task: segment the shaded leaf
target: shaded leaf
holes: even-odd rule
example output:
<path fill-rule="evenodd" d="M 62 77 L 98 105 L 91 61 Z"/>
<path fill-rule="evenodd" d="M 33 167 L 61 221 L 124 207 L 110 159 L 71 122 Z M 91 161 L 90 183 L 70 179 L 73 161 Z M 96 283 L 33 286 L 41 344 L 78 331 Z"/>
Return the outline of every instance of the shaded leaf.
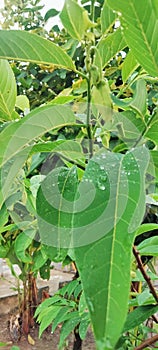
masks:
<path fill-rule="evenodd" d="M 31 257 L 26 251 L 26 250 L 32 242 L 32 240 L 34 237 L 36 233 L 35 231 L 30 229 L 31 230 L 24 231 L 26 232 L 21 232 L 17 237 L 15 241 L 15 243 L 14 247 L 15 253 L 19 260 L 25 263 L 30 263 L 32 262 L 32 258 Z"/>
<path fill-rule="evenodd" d="M 122 67 L 122 78 L 124 83 L 128 80 L 131 75 L 136 69 L 139 65 L 137 61 L 132 52 L 133 51 L 129 51 L 123 62 Z"/>
<path fill-rule="evenodd" d="M 59 14 L 59 10 L 58 12 L 57 10 L 53 8 L 49 10 L 48 10 L 45 15 L 44 18 L 45 21 L 48 21 L 48 19 L 56 16 Z"/>
<path fill-rule="evenodd" d="M 152 315 L 156 313 L 158 309 L 158 306 L 154 305 L 148 305 L 146 306 L 141 306 L 137 308 L 133 311 L 129 313 L 128 313 L 126 321 L 124 327 L 123 332 L 127 332 L 127 331 L 136 327 L 142 323 L 146 320 Z"/>

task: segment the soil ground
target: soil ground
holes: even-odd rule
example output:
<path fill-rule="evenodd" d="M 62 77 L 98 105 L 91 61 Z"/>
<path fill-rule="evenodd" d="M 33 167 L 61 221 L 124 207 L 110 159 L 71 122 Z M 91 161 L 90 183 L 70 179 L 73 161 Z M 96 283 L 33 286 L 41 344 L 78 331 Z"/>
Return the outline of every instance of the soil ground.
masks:
<path fill-rule="evenodd" d="M 8 330 L 8 315 L 5 315 L 0 317 L 0 341 L 3 342 L 9 342 L 8 346 L 5 346 L 0 349 L 5 350 L 10 350 L 13 345 L 18 347 L 22 350 L 58 350 L 59 337 L 60 333 L 60 328 L 58 328 L 52 335 L 49 331 L 45 331 L 41 339 L 38 338 L 38 328 L 35 328 L 31 330 L 30 334 L 33 339 L 34 339 L 35 343 L 35 345 L 30 345 L 27 340 L 24 336 L 22 336 L 19 342 L 13 344 L 11 341 L 10 336 Z M 83 343 L 83 350 L 95 350 L 96 348 L 94 342 L 93 336 L 91 331 L 89 330 L 87 334 L 87 336 Z M 73 335 L 72 335 L 68 338 L 67 342 L 68 342 L 64 350 L 72 350 L 73 348 Z"/>

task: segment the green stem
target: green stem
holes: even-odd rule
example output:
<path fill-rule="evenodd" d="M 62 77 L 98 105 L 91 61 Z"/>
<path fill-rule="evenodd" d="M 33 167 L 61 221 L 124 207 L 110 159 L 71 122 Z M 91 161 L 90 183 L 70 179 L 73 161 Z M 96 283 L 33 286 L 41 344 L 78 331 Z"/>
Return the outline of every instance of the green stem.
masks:
<path fill-rule="evenodd" d="M 94 22 L 95 16 L 95 8 L 94 3 L 95 5 L 95 0 L 91 0 L 91 9 L 90 10 L 91 14 L 91 18 L 92 22 Z M 93 31 L 93 28 L 91 28 L 91 31 Z"/>
<path fill-rule="evenodd" d="M 91 127 L 91 75 L 89 71 L 89 78 L 87 82 L 87 132 L 89 140 L 89 157 L 90 159 L 93 155 L 93 139 Z"/>

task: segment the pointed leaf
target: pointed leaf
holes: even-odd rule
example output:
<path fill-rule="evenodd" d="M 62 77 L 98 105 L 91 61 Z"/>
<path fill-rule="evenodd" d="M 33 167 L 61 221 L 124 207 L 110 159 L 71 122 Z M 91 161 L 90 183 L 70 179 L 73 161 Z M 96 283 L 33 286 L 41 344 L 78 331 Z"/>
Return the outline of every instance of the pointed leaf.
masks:
<path fill-rule="evenodd" d="M 113 349 L 119 337 L 125 321 L 128 308 L 128 303 L 130 284 L 131 251 L 135 228 L 139 225 L 144 214 L 145 209 L 144 172 L 147 165 L 148 153 L 145 149 L 141 148 L 122 156 L 109 153 L 100 159 L 100 164 L 105 170 L 110 181 L 105 184 L 103 180 L 99 179 L 99 174 L 101 170 L 97 169 L 98 157 L 92 159 L 89 163 L 84 175 L 85 179 L 89 179 L 95 183 L 96 191 L 96 197 L 98 197 L 98 201 L 95 206 L 95 212 L 89 208 L 86 212 L 87 222 L 92 221 L 91 225 L 87 226 L 82 214 L 80 218 L 80 225 L 83 231 L 82 236 L 78 240 L 78 245 L 83 243 L 85 238 L 85 244 L 94 241 L 83 247 L 75 248 L 76 260 L 80 275 L 87 303 L 90 313 L 97 344 L 97 350 L 109 349 Z M 104 199 L 99 198 L 99 190 L 104 194 Z M 100 221 L 94 217 L 94 213 L 98 214 Z M 101 206 L 103 214 L 101 216 Z M 109 173 L 111 168 L 111 174 Z"/>
<path fill-rule="evenodd" d="M 126 43 L 122 35 L 121 30 L 119 27 L 116 31 L 104 38 L 100 40 L 97 46 L 99 52 L 102 59 L 102 63 L 103 69 L 107 64 L 117 53 L 125 48 L 127 44 Z M 96 64 L 97 66 L 97 62 L 95 62 Z"/>
<path fill-rule="evenodd" d="M 158 76 L 158 52 L 157 48 L 158 26 L 157 20 L 158 18 L 158 0 L 138 0 L 129 0 L 127 3 L 123 0 L 107 0 L 108 5 L 114 10 L 120 14 L 120 18 L 123 29 L 123 34 L 127 43 L 134 55 L 136 59 L 149 74 L 153 76 Z"/>
<path fill-rule="evenodd" d="M 81 318 L 80 316 L 76 317 L 72 317 L 70 320 L 66 321 L 62 327 L 60 334 L 59 349 L 63 346 L 64 341 L 67 337 L 74 329 L 80 322 Z"/>
<path fill-rule="evenodd" d="M 156 305 L 148 305 L 146 306 L 141 306 L 137 308 L 132 312 L 130 312 L 127 316 L 127 318 L 124 327 L 123 331 L 126 332 L 129 330 L 134 328 L 138 326 L 146 320 L 152 315 L 156 313 L 158 309 L 158 306 Z"/>
<path fill-rule="evenodd" d="M 75 67 L 71 59 L 60 47 L 56 45 L 52 42 L 41 37 L 37 35 L 26 31 L 10 30 L 0 30 L 0 43 L 1 41 L 0 50 L 0 58 L 5 58 L 14 60 L 34 62 L 38 64 L 50 65 L 54 65 L 58 67 L 62 67 L 66 69 L 74 70 Z"/>
<path fill-rule="evenodd" d="M 105 0 L 104 3 L 101 14 L 101 26 L 102 34 L 106 34 L 112 26 L 114 23 L 117 17 L 116 12 L 115 14 L 107 4 L 107 0 Z"/>
<path fill-rule="evenodd" d="M 15 78 L 12 70 L 7 60 L 0 59 L 0 108 L 0 120 L 6 120 L 4 121 L 11 120 L 12 118 L 12 113 L 14 109 L 15 105 L 17 91 Z"/>

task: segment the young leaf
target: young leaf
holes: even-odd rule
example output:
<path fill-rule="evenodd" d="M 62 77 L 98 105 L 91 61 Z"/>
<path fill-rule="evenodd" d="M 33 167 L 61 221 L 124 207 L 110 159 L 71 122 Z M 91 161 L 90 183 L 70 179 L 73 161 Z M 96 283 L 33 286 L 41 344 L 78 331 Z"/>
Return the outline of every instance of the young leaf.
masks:
<path fill-rule="evenodd" d="M 107 4 L 107 1 L 105 0 L 104 3 L 101 14 L 101 26 L 102 34 L 106 34 L 112 26 L 114 23 L 117 17 L 116 12 L 115 14 Z"/>
<path fill-rule="evenodd" d="M 97 47 L 98 50 L 100 54 L 102 61 L 102 63 L 103 69 L 107 64 L 118 52 L 122 50 L 126 47 L 126 43 L 122 35 L 121 30 L 119 27 L 116 31 L 106 37 L 101 39 L 98 44 Z M 97 62 L 94 63 L 97 65 Z"/>
<path fill-rule="evenodd" d="M 158 28 L 157 24 L 158 12 L 158 4 L 157 0 L 148 1 L 140 0 L 129 0 L 128 2 L 124 2 L 124 0 L 107 0 L 108 5 L 114 10 L 118 12 L 120 16 L 121 23 L 123 28 L 123 34 L 127 43 L 134 55 L 136 59 L 149 74 L 153 76 L 158 76 L 158 53 L 157 46 Z M 148 26 L 150 22 L 150 27 Z"/>
<path fill-rule="evenodd" d="M 97 202 L 96 200 L 95 211 L 92 211 L 92 205 L 85 212 L 87 219 L 87 226 L 82 213 L 80 217 L 80 225 L 82 224 L 83 234 L 78 239 L 78 248 L 75 248 L 76 260 L 92 322 L 97 344 L 97 350 L 108 349 L 113 349 L 120 335 L 127 314 L 130 283 L 131 250 L 134 237 L 134 231 L 141 221 L 145 210 L 144 202 L 145 198 L 144 183 L 144 173 L 147 166 L 148 152 L 143 148 L 137 149 L 134 153 L 130 152 L 123 156 L 110 153 L 105 155 L 105 160 L 100 154 L 100 163 L 106 173 L 109 173 L 110 183 L 101 181 L 99 178 L 101 170 L 97 169 L 97 162 L 99 161 L 97 156 L 89 162 L 84 177 L 95 183 Z M 104 200 L 100 197 L 99 189 L 104 195 Z M 100 222 L 94 215 L 97 212 Z M 101 213 L 101 207 L 105 206 Z M 76 220 L 73 222 L 75 227 Z M 84 242 L 88 245 L 83 246 Z M 112 169 L 110 175 L 109 170 Z M 134 213 L 133 217 L 130 216 Z"/>
<path fill-rule="evenodd" d="M 77 4 L 78 3 L 74 0 L 65 0 L 64 6 L 60 14 L 60 18 L 65 28 L 71 36 L 71 37 L 80 41 L 82 40 L 85 33 L 87 29 L 93 25 L 88 16 L 88 12 L 83 8 Z"/>
<path fill-rule="evenodd" d="M 25 110 L 28 110 L 29 112 L 30 108 L 29 100 L 26 95 L 18 95 L 16 99 L 16 101 L 15 106 L 19 108 L 21 110 L 25 112 Z"/>
<path fill-rule="evenodd" d="M 52 42 L 41 37 L 37 35 L 26 31 L 10 30 L 0 30 L 0 43 L 1 41 L 0 50 L 0 58 L 5 58 L 13 60 L 27 61 L 32 62 L 39 64 L 50 65 L 58 67 L 62 67 L 71 70 L 75 70 L 75 67 L 70 57 L 66 53 L 66 52 Z"/>
<path fill-rule="evenodd" d="M 15 104 L 17 91 L 15 78 L 12 70 L 7 60 L 0 59 L 0 77 L 1 75 L 0 84 L 0 118 L 1 122 L 3 120 L 7 121 L 12 119 L 12 113 L 15 107 Z"/>

